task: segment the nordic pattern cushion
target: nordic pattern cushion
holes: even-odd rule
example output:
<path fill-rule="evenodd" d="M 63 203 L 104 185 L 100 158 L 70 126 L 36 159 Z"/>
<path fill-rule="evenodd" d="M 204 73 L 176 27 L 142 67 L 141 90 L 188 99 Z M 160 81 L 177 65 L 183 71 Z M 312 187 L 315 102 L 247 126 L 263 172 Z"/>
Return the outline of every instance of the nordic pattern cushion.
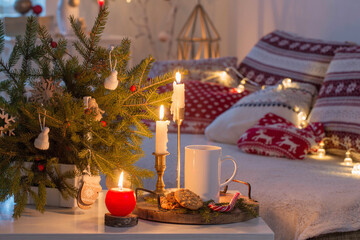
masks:
<path fill-rule="evenodd" d="M 151 78 L 170 72 L 174 72 L 180 70 L 178 69 L 183 69 L 188 71 L 187 75 L 182 76 L 182 80 L 186 81 L 189 80 L 199 80 L 203 82 L 214 82 L 226 86 L 230 87 L 234 87 L 238 85 L 237 77 L 233 71 L 228 71 L 228 74 L 223 72 L 227 69 L 225 68 L 231 67 L 236 68 L 237 64 L 237 57 L 224 57 L 220 58 L 215 58 L 195 60 L 183 60 L 161 61 L 156 61 L 150 71 L 149 76 Z"/>
<path fill-rule="evenodd" d="M 261 38 L 237 68 L 239 72 L 246 77 L 262 85 L 273 85 L 284 78 L 290 78 L 294 81 L 314 84 L 319 89 L 326 73 L 328 66 L 337 49 L 341 47 L 349 46 L 351 44 L 336 42 L 332 42 L 305 38 L 289 33 L 282 31 L 276 30 Z"/>
<path fill-rule="evenodd" d="M 185 82 L 185 118 L 181 126 L 181 133 L 199 134 L 203 134 L 206 127 L 219 115 L 228 109 L 240 99 L 250 93 L 246 91 L 239 93 L 230 88 L 218 84 L 210 83 L 203 83 L 199 81 L 192 81 L 190 80 Z M 170 111 L 166 111 L 166 115 L 165 119 L 171 120 L 168 130 L 170 132 L 177 132 L 177 124 L 172 121 L 172 117 Z M 173 85 L 169 84 L 170 85 L 163 86 L 159 88 L 160 92 L 172 91 Z M 155 129 L 155 121 L 144 121 L 153 132 Z"/>
<path fill-rule="evenodd" d="M 309 113 L 313 100 L 317 93 L 316 89 L 313 85 L 302 83 L 292 83 L 290 88 L 279 89 L 280 85 L 270 86 L 265 89 L 253 93 L 241 99 L 228 110 L 219 116 L 205 129 L 205 134 L 209 140 L 232 144 L 236 144 L 241 135 L 250 128 L 257 124 L 260 119 L 267 113 L 273 113 L 278 115 L 298 126 L 300 123 L 298 113 L 302 112 L 307 116 Z"/>
<path fill-rule="evenodd" d="M 360 47 L 355 46 L 346 49 L 342 49 L 337 52 L 330 65 L 323 84 L 321 88 L 310 117 L 310 122 L 322 122 L 324 125 L 326 136 L 332 139 L 326 142 L 326 147 L 332 149 L 340 149 L 353 148 L 360 153 Z"/>
<path fill-rule="evenodd" d="M 312 148 L 316 148 L 324 136 L 324 129 L 322 123 L 310 123 L 305 129 L 300 129 L 285 119 L 275 114 L 269 113 L 262 118 L 257 125 L 245 132 L 238 141 L 238 147 L 243 151 L 248 153 L 268 156 L 283 157 L 291 159 L 304 159 L 306 155 Z"/>

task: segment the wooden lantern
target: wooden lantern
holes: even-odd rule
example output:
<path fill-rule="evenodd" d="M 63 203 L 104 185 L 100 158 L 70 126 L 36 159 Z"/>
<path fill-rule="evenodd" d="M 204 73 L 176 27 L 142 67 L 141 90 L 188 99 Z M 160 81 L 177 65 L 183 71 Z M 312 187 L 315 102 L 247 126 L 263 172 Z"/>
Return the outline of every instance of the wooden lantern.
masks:
<path fill-rule="evenodd" d="M 197 4 L 180 32 L 177 39 L 178 43 L 178 60 L 190 59 L 213 58 L 219 57 L 219 48 L 220 36 L 201 4 Z"/>

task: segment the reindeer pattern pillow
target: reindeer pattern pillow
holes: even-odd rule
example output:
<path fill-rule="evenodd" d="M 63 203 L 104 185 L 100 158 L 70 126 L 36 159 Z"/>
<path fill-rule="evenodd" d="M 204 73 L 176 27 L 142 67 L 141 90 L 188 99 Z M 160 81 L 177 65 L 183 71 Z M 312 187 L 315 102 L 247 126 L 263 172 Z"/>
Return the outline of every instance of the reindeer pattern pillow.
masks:
<path fill-rule="evenodd" d="M 290 122 L 279 116 L 272 113 L 268 113 L 262 118 L 257 125 L 245 132 L 240 138 L 238 142 L 238 147 L 243 151 L 248 153 L 268 156 L 283 157 L 291 159 L 304 159 L 307 153 L 313 149 L 315 149 L 324 136 L 324 129 L 322 123 L 312 123 L 303 129 L 298 128 Z"/>

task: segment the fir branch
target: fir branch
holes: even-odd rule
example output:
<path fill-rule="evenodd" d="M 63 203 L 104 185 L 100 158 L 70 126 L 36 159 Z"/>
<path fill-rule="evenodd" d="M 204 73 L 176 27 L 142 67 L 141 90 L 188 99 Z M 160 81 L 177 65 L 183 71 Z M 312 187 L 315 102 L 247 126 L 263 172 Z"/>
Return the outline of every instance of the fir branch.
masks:
<path fill-rule="evenodd" d="M 0 55 L 3 52 L 5 44 L 5 33 L 3 21 L 0 20 Z"/>

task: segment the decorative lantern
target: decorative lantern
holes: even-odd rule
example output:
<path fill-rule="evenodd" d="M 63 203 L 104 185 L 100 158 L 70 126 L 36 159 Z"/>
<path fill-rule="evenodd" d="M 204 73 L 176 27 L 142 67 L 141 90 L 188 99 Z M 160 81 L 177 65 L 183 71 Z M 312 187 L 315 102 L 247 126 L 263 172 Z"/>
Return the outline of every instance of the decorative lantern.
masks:
<path fill-rule="evenodd" d="M 201 4 L 197 4 L 180 32 L 177 39 L 178 43 L 178 60 L 189 59 L 214 58 L 219 57 L 219 46 L 220 38 L 219 34 L 215 28 L 208 15 L 205 11 Z"/>

